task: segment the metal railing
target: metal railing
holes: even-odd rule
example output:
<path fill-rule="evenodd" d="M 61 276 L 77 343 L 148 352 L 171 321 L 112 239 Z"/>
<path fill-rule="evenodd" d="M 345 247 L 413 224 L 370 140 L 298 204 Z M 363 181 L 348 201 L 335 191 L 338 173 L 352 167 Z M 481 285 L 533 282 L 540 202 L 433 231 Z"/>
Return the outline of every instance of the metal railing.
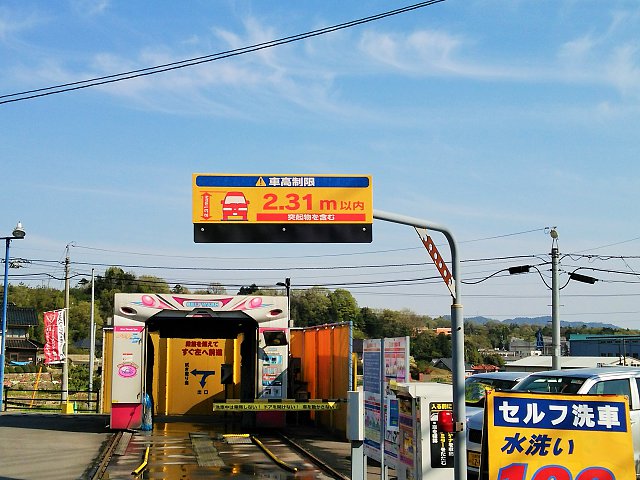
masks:
<path fill-rule="evenodd" d="M 18 389 L 5 387 L 2 402 L 5 411 L 11 410 L 34 411 L 60 411 L 61 407 L 62 394 L 61 390 L 48 390 Z M 69 390 L 68 394 L 68 402 L 73 403 L 75 412 L 82 413 L 99 413 L 99 405 L 100 391 L 75 391 Z"/>

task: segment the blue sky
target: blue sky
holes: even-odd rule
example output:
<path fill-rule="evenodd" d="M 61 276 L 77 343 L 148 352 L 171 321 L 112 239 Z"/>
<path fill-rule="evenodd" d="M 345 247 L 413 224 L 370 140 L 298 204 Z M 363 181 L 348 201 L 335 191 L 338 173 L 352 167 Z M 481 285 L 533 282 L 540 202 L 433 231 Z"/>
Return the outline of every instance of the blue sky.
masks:
<path fill-rule="evenodd" d="M 191 173 L 330 174 L 365 174 L 373 177 L 374 208 L 428 220 L 449 227 L 460 246 L 463 313 L 500 319 L 550 314 L 549 265 L 540 266 L 543 275 L 497 276 L 472 284 L 516 264 L 548 262 L 551 243 L 547 227 L 558 227 L 562 286 L 574 269 L 601 280 L 593 286 L 570 282 L 561 292 L 561 319 L 571 321 L 603 321 L 637 329 L 640 321 L 640 238 L 638 200 L 640 97 L 640 5 L 634 1 L 517 0 L 447 1 L 385 19 L 257 52 L 127 81 L 0 105 L 1 231 L 6 236 L 19 219 L 28 231 L 26 240 L 12 242 L 11 256 L 32 260 L 24 268 L 11 270 L 11 282 L 62 287 L 60 262 L 69 243 L 73 275 L 104 272 L 105 265 L 122 264 L 127 271 L 156 275 L 194 288 L 207 283 L 272 285 L 291 276 L 293 289 L 306 285 L 344 286 L 353 292 L 361 306 L 403 308 L 434 316 L 449 313 L 450 296 L 412 228 L 375 221 L 372 244 L 194 244 L 191 220 Z M 55 2 L 5 0 L 0 7 L 0 96 L 198 57 L 302 33 L 410 5 L 391 1 L 256 2 L 248 1 L 137 2 L 77 0 Z M 432 233 L 445 259 L 450 259 L 448 245 L 440 234 Z"/>

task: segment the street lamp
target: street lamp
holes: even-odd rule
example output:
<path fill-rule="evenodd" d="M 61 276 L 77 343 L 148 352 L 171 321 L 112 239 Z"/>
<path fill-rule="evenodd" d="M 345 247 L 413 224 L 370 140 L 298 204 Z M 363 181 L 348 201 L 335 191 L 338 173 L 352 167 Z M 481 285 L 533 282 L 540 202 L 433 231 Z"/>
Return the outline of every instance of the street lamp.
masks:
<path fill-rule="evenodd" d="M 20 239 L 24 238 L 25 234 L 22 224 L 18 222 L 10 237 L 0 237 L 0 239 L 4 239 L 6 243 L 5 263 L 4 274 L 4 282 L 2 306 L 2 314 L 1 331 L 2 335 L 0 347 L 0 411 L 4 410 L 4 380 L 5 358 L 6 341 L 7 319 L 8 278 L 9 258 L 10 241 L 14 239 Z"/>
<path fill-rule="evenodd" d="M 285 282 L 279 282 L 275 284 L 278 286 L 285 287 L 286 291 L 287 299 L 287 307 L 288 313 L 287 311 L 289 322 L 288 320 L 289 326 L 289 328 L 293 327 L 293 322 L 291 318 L 291 304 L 290 300 L 291 282 L 289 277 L 287 277 L 286 279 L 285 277 Z"/>

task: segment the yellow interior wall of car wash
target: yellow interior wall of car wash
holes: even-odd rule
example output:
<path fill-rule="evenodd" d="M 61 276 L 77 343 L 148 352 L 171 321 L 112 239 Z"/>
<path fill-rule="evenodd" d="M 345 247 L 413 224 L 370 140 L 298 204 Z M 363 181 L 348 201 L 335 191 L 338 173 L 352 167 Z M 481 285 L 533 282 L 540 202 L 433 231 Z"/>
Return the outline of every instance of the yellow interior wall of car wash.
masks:
<path fill-rule="evenodd" d="M 113 329 L 103 329 L 103 342 L 102 365 L 102 369 L 101 380 L 102 384 L 101 397 L 101 413 L 106 414 L 111 414 L 111 386 L 112 364 L 113 338 Z"/>
<path fill-rule="evenodd" d="M 238 398 L 240 377 L 239 362 L 239 344 L 237 339 L 195 339 L 161 338 L 156 333 L 152 333 L 151 338 L 154 343 L 153 389 L 154 409 L 156 414 L 165 415 L 180 415 L 184 414 L 199 415 L 211 414 L 214 400 L 221 400 Z M 225 386 L 221 382 L 221 372 L 222 364 L 233 364 L 233 384 Z"/>

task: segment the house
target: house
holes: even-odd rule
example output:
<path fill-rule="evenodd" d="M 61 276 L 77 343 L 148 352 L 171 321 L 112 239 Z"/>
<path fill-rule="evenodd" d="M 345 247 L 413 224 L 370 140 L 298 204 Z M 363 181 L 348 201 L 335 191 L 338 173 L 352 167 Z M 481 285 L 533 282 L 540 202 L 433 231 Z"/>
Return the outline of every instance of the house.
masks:
<path fill-rule="evenodd" d="M 488 373 L 500 371 L 500 367 L 494 365 L 486 364 L 481 364 L 477 365 L 473 365 L 471 368 L 473 374 L 482 373 Z"/>
<path fill-rule="evenodd" d="M 432 367 L 440 369 L 449 371 L 453 372 L 453 358 L 449 357 L 447 358 L 437 358 L 432 360 L 431 363 Z M 465 371 L 470 371 L 471 367 L 469 364 L 465 363 Z"/>
<path fill-rule="evenodd" d="M 543 337 L 539 340 L 527 341 L 520 338 L 512 337 L 509 343 L 508 350 L 513 353 L 516 358 L 521 358 L 539 354 L 533 352 L 541 352 L 541 355 L 552 355 L 553 351 L 552 342 L 552 337 Z M 564 338 L 560 338 L 560 344 L 562 355 L 568 355 L 568 343 Z"/>
<path fill-rule="evenodd" d="M 625 358 L 590 356 L 575 357 L 563 356 L 559 357 L 561 369 L 582 368 L 591 368 L 623 365 L 632 366 L 640 366 L 640 361 L 629 357 Z M 534 372 L 552 370 L 552 357 L 544 355 L 534 355 L 512 362 L 505 364 L 505 371 Z"/>
<path fill-rule="evenodd" d="M 7 305 L 7 312 L 5 350 L 5 358 L 7 362 L 27 362 L 36 363 L 38 349 L 42 348 L 41 344 L 29 339 L 29 328 L 37 326 L 38 322 L 37 314 L 35 308 L 25 307 L 17 307 L 14 305 Z"/>
<path fill-rule="evenodd" d="M 451 336 L 451 327 L 439 327 L 435 329 L 435 333 L 436 335 L 443 334 L 449 336 Z"/>
<path fill-rule="evenodd" d="M 438 359 L 433 359 L 431 363 L 434 368 L 442 369 L 443 370 L 452 371 L 453 369 L 453 359 L 451 358 L 436 358 Z"/>
<path fill-rule="evenodd" d="M 571 356 L 590 356 L 613 357 L 632 357 L 636 359 L 640 358 L 640 335 L 629 335 L 577 334 L 570 334 L 569 340 Z"/>

